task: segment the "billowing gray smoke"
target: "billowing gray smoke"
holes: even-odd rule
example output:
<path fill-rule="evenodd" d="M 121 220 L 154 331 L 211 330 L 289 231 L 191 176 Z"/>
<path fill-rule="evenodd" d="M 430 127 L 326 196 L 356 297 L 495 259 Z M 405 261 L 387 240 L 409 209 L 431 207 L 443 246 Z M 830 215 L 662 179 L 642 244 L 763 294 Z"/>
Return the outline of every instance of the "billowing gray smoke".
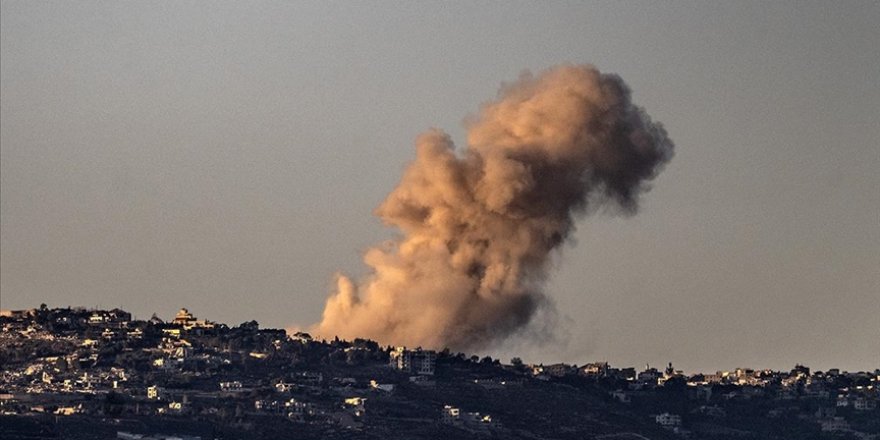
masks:
<path fill-rule="evenodd" d="M 363 259 L 374 271 L 358 285 L 340 274 L 337 292 L 328 299 L 321 321 L 310 330 L 323 337 L 367 337 L 383 343 L 460 350 L 482 348 L 523 328 L 545 301 L 542 288 L 552 253 L 574 231 L 574 218 L 595 205 L 609 203 L 634 213 L 639 196 L 673 154 L 673 145 L 662 127 L 631 102 L 629 89 L 617 75 L 601 73 L 592 66 L 563 65 L 534 76 L 526 72 L 515 83 L 503 86 L 496 101 L 485 104 L 477 115 L 468 121 L 468 147 L 457 154 L 449 135 L 434 129 L 417 138 L 417 159 L 407 169 L 401 181 L 376 211 L 377 216 L 404 232 L 400 238 L 369 250 Z"/>

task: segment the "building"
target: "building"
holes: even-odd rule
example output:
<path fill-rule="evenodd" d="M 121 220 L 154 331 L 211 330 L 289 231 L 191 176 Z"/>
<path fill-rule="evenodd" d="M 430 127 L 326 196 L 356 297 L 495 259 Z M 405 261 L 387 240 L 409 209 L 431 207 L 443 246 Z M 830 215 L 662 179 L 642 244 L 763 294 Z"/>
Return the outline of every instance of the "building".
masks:
<path fill-rule="evenodd" d="M 290 400 L 284 403 L 284 408 L 287 413 L 287 417 L 293 420 L 302 422 L 306 420 L 307 416 L 314 416 L 316 412 L 314 404 L 307 402 L 299 401 L 292 397 Z"/>
<path fill-rule="evenodd" d="M 396 369 L 421 375 L 434 375 L 436 363 L 436 352 L 419 348 L 415 350 L 408 350 L 404 347 L 396 347 L 390 354 L 389 365 Z"/>
<path fill-rule="evenodd" d="M 821 430 L 824 432 L 845 432 L 850 430 L 850 426 L 848 422 L 842 417 L 834 417 L 824 420 L 820 421 Z"/>
<path fill-rule="evenodd" d="M 484 415 L 477 412 L 462 412 L 459 408 L 453 407 L 449 405 L 445 405 L 441 412 L 441 423 L 455 426 L 475 432 L 488 433 L 489 430 L 497 430 L 501 429 L 501 425 L 498 420 L 489 415 Z"/>
<path fill-rule="evenodd" d="M 313 339 L 311 335 L 307 333 L 303 332 L 297 332 L 292 336 L 290 338 L 291 340 L 296 341 L 302 344 L 307 344 L 313 342 Z"/>
<path fill-rule="evenodd" d="M 868 399 L 864 397 L 858 397 L 853 402 L 853 406 L 855 410 L 860 411 L 868 411 L 873 410 L 877 408 L 877 402 L 874 400 Z"/>
<path fill-rule="evenodd" d="M 225 381 L 223 382 L 219 382 L 219 386 L 221 391 L 231 392 L 242 391 L 244 387 L 240 381 Z"/>
<path fill-rule="evenodd" d="M 640 382 L 648 384 L 656 384 L 658 379 L 661 377 L 661 373 L 656 369 L 646 365 L 646 369 L 638 374 L 637 379 Z"/>
<path fill-rule="evenodd" d="M 277 392 L 282 393 L 288 393 L 294 390 L 295 388 L 295 384 L 293 383 L 281 382 L 275 384 L 275 388 Z"/>
<path fill-rule="evenodd" d="M 181 325 L 185 325 L 190 322 L 195 320 L 195 317 L 185 308 L 181 308 L 178 312 L 175 317 L 172 321 L 173 324 Z"/>
<path fill-rule="evenodd" d="M 557 363 L 559 364 L 554 364 L 543 367 L 543 373 L 553 377 L 563 377 L 570 374 L 574 371 L 574 368 L 570 365 L 562 363 Z"/>
<path fill-rule="evenodd" d="M 681 426 L 682 422 L 681 415 L 671 414 L 669 412 L 657 415 L 655 417 L 655 422 L 665 428 L 670 429 L 676 428 Z"/>
<path fill-rule="evenodd" d="M 460 417 L 460 408 L 455 408 L 449 405 L 445 405 L 441 412 L 441 422 L 445 424 L 456 424 Z"/>
<path fill-rule="evenodd" d="M 164 395 L 164 389 L 160 387 L 154 385 L 154 386 L 147 387 L 147 398 L 153 400 L 157 400 L 161 399 Z"/>
<path fill-rule="evenodd" d="M 110 326 L 115 328 L 124 327 L 127 323 L 131 321 L 131 314 L 120 309 L 114 309 L 109 311 L 103 310 L 94 310 L 87 319 L 87 323 L 90 325 L 95 325 Z"/>
<path fill-rule="evenodd" d="M 393 392 L 395 388 L 395 384 L 386 384 L 380 383 L 375 380 L 371 380 L 370 382 L 370 386 L 371 388 L 379 391 L 388 392 L 388 393 Z"/>
<path fill-rule="evenodd" d="M 607 362 L 596 362 L 594 363 L 590 363 L 585 365 L 580 368 L 580 374 L 584 376 L 591 377 L 605 377 L 608 375 L 609 365 Z"/>
<path fill-rule="evenodd" d="M 362 397 L 352 397 L 344 399 L 344 406 L 352 412 L 354 416 L 359 417 L 363 417 L 366 413 L 366 409 L 365 407 L 367 399 Z"/>
<path fill-rule="evenodd" d="M 185 308 L 181 308 L 172 321 L 172 324 L 182 326 L 184 330 L 209 330 L 214 328 L 216 324 L 213 322 L 206 320 L 199 320 Z"/>

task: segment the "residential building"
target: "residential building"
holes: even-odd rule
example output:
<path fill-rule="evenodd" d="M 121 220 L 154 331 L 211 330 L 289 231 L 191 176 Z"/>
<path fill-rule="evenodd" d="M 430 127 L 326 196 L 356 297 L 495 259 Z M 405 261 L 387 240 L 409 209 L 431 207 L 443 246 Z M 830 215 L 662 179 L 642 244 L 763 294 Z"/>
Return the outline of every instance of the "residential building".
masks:
<path fill-rule="evenodd" d="M 399 370 L 413 373 L 421 375 L 434 375 L 436 364 L 436 352 L 419 348 L 415 350 L 408 350 L 404 347 L 396 347 L 390 354 L 389 365 Z"/>
<path fill-rule="evenodd" d="M 680 415 L 672 414 L 666 412 L 655 416 L 656 423 L 664 427 L 669 429 L 681 426 L 682 420 Z"/>

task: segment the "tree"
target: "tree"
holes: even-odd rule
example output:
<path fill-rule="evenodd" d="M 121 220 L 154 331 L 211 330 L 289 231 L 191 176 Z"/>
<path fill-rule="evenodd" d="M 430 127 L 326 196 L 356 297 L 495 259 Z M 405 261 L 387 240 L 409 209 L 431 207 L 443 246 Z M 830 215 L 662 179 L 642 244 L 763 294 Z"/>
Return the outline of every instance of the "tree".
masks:
<path fill-rule="evenodd" d="M 239 325 L 239 328 L 243 330 L 254 331 L 258 330 L 259 329 L 259 325 L 257 321 L 255 320 L 250 320 L 252 321 L 245 322 Z"/>

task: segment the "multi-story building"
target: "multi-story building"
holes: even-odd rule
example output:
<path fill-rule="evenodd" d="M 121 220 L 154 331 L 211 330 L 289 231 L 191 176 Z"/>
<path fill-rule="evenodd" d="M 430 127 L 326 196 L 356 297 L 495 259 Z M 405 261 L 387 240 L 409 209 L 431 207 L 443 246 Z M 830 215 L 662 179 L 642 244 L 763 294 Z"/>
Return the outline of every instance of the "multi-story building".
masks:
<path fill-rule="evenodd" d="M 436 352 L 428 350 L 417 349 L 415 350 L 408 350 L 404 347 L 398 347 L 390 353 L 389 364 L 396 369 L 421 375 L 434 375 L 436 364 Z"/>

